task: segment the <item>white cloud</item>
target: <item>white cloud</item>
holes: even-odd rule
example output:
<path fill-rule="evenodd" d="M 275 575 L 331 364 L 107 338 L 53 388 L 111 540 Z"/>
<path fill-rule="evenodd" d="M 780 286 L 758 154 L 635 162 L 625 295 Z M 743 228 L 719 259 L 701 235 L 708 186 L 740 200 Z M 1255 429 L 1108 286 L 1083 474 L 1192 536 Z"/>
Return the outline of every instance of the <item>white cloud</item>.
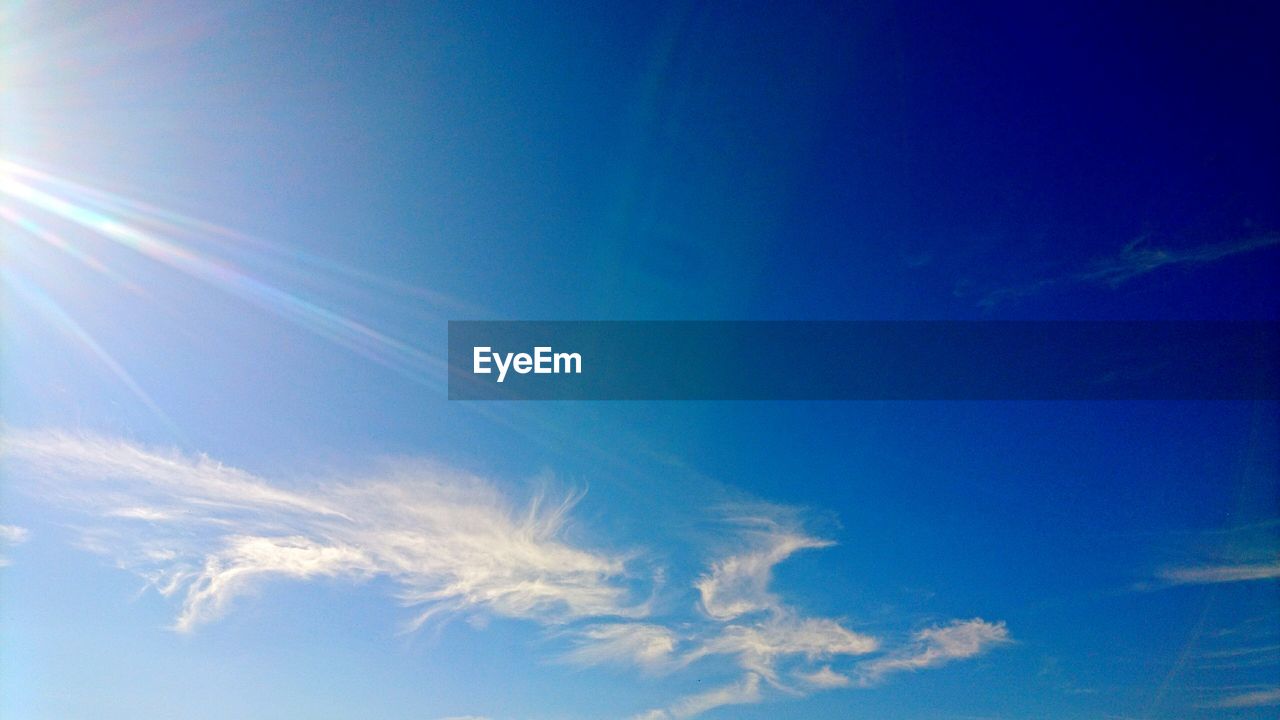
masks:
<path fill-rule="evenodd" d="M 692 632 L 685 642 L 686 650 L 679 651 L 676 635 L 663 627 L 651 624 L 625 623 L 589 628 L 569 658 L 585 663 L 629 663 L 642 667 L 667 671 L 683 668 L 704 659 L 717 656 L 729 658 L 744 674 L 742 681 L 679 700 L 667 707 L 650 710 L 635 718 L 688 718 L 722 705 L 759 702 L 764 696 L 760 681 L 793 696 L 850 685 L 851 681 L 825 665 L 814 667 L 817 662 L 874 652 L 879 646 L 877 639 L 851 631 L 832 619 L 802 617 L 787 608 L 777 608 L 774 612 L 748 623 L 712 624 Z M 802 687 L 792 687 L 782 681 L 783 667 L 792 667 L 791 674 L 800 681 Z"/>
<path fill-rule="evenodd" d="M 0 525 L 0 545 L 6 545 L 11 546 L 21 544 L 27 541 L 29 537 L 29 531 L 25 528 L 13 525 Z M 8 566 L 11 562 L 5 557 L 0 555 L 0 567 Z"/>
<path fill-rule="evenodd" d="M 276 538 L 238 536 L 227 539 L 227 548 L 207 558 L 203 570 L 185 586 L 185 598 L 182 611 L 175 627 L 180 630 L 190 630 L 199 624 L 222 616 L 233 598 L 251 589 L 262 579 L 273 577 L 300 579 L 329 576 L 371 574 L 376 566 L 375 562 L 363 552 L 351 547 L 322 545 L 302 536 Z"/>
<path fill-rule="evenodd" d="M 748 672 L 740 682 L 728 685 L 684 698 L 673 704 L 668 712 L 673 718 L 688 718 L 722 706 L 760 702 L 761 697 L 759 676 Z"/>
<path fill-rule="evenodd" d="M 147 507 L 130 507 L 126 508 L 118 508 L 106 511 L 105 515 L 112 517 L 137 519 L 141 520 L 162 521 L 174 519 L 174 516 L 168 512 Z"/>
<path fill-rule="evenodd" d="M 977 618 L 965 621 L 954 621 L 944 626 L 935 626 L 919 631 L 914 635 L 912 644 L 896 652 L 879 659 L 866 663 L 860 668 L 865 683 L 872 683 L 891 673 L 916 670 L 938 666 L 959 659 L 974 657 L 988 650 L 993 646 L 1010 642 L 1009 632 L 1003 622 L 993 623 Z"/>
<path fill-rule="evenodd" d="M 778 671 L 779 662 L 785 658 L 798 657 L 809 662 L 828 659 L 835 656 L 855 656 L 876 652 L 880 643 L 874 638 L 851 631 L 835 621 L 827 618 L 803 618 L 790 611 L 780 611 L 774 615 L 755 623 L 747 625 L 734 624 L 725 626 L 718 634 L 693 653 L 694 657 L 719 654 L 735 657 L 741 667 L 761 676 L 776 686 L 783 686 Z"/>
<path fill-rule="evenodd" d="M 1225 708 L 1241 708 L 1280 705 L 1280 686 L 1263 690 L 1255 691 L 1229 696 L 1214 704 L 1214 707 Z"/>
<path fill-rule="evenodd" d="M 676 700 L 670 704 L 635 716 L 635 720 L 669 720 L 692 717 L 724 705 L 755 703 L 764 699 L 766 686 L 793 696 L 850 685 L 851 680 L 830 668 L 829 661 L 873 653 L 880 647 L 877 639 L 855 632 L 832 618 L 807 617 L 785 604 L 770 588 L 773 567 L 799 550 L 831 546 L 832 542 L 808 536 L 791 518 L 777 518 L 757 513 L 748 519 L 736 518 L 732 545 L 748 549 L 710 563 L 710 569 L 695 581 L 705 615 L 704 621 L 688 630 L 681 650 L 670 634 L 651 633 L 652 625 L 636 626 L 634 631 L 611 630 L 594 652 L 613 661 L 625 657 L 642 666 L 640 659 L 632 657 L 632 641 L 622 645 L 615 640 L 616 635 L 661 639 L 661 644 L 655 643 L 649 659 L 665 669 L 682 668 L 713 657 L 728 658 L 743 674 L 740 681 Z M 784 680 L 784 675 L 796 679 L 798 686 Z M 591 643 L 595 638 L 583 638 L 584 643 Z M 593 646 L 586 644 L 576 653 Z"/>
<path fill-rule="evenodd" d="M 352 579 L 386 576 L 399 585 L 399 596 L 406 604 L 422 606 L 415 624 L 444 609 L 482 608 L 499 615 L 553 622 L 582 617 L 644 615 L 646 607 L 630 600 L 626 557 L 577 548 L 559 537 L 577 496 L 570 495 L 554 503 L 538 497 L 520 509 L 488 481 L 423 463 L 389 465 L 372 478 L 287 490 L 209 459 L 156 451 L 118 440 L 56 432 L 9 432 L 5 435 L 2 454 L 39 484 L 40 497 L 92 516 L 80 542 L 147 576 L 161 592 L 184 598 L 175 628 L 187 631 L 224 613 L 235 598 L 274 578 L 342 577 Z"/>
<path fill-rule="evenodd" d="M 828 547 L 834 543 L 815 538 L 787 529 L 774 520 L 766 518 L 752 518 L 741 522 L 749 526 L 742 534 L 742 540 L 756 546 L 751 551 L 731 556 L 713 564 L 709 572 L 696 582 L 706 614 L 718 620 L 728 620 L 753 612 L 772 609 L 778 606 L 778 599 L 768 591 L 773 567 L 799 550 Z"/>
<path fill-rule="evenodd" d="M 713 562 L 709 571 L 696 582 L 703 609 L 710 618 L 723 624 L 708 633 L 705 639 L 685 657 L 686 663 L 712 654 L 734 657 L 740 667 L 778 687 L 784 688 L 778 669 L 781 661 L 798 656 L 809 663 L 835 656 L 852 656 L 874 652 L 879 646 L 877 639 L 851 631 L 833 619 L 805 617 L 788 607 L 770 589 L 774 567 L 800 550 L 830 547 L 834 543 L 808 535 L 790 518 L 757 513 L 734 521 L 738 529 L 734 545 L 747 546 L 747 550 Z"/>
<path fill-rule="evenodd" d="M 707 691 L 678 698 L 639 717 L 670 720 L 689 718 L 721 706 L 759 702 L 772 692 L 795 696 L 853 685 L 852 670 L 864 685 L 894 671 L 920 669 L 975 655 L 1009 639 L 1004 625 L 976 619 L 919 631 L 908 646 L 852 669 L 852 659 L 881 651 L 880 641 L 832 618 L 805 616 L 771 589 L 774 567 L 800 550 L 830 547 L 833 542 L 811 536 L 786 508 L 760 507 L 728 524 L 733 552 L 710 562 L 706 571 L 691 582 L 702 610 L 679 622 L 652 617 L 652 595 L 639 602 L 634 596 L 649 578 L 635 571 L 636 556 L 592 550 L 567 541 L 563 529 L 579 497 L 571 494 L 551 502 L 543 494 L 519 504 L 490 481 L 423 462 L 388 463 L 368 476 L 286 487 L 206 458 L 153 450 L 120 440 L 58 432 L 9 431 L 0 444 L 0 454 L 25 488 L 43 500 L 80 514 L 78 544 L 144 576 L 161 593 L 181 599 L 174 628 L 188 632 L 227 613 L 236 601 L 274 580 L 340 579 L 354 583 L 378 577 L 390 580 L 402 602 L 420 608 L 411 628 L 440 612 L 474 610 L 564 627 L 551 634 L 570 643 L 559 660 L 580 666 L 619 665 L 660 673 L 691 672 L 695 664 L 739 679 Z M 17 529 L 0 531 L 5 538 L 25 535 Z"/>
<path fill-rule="evenodd" d="M 1258 580 L 1280 578 L 1280 559 L 1269 563 L 1212 565 L 1169 569 L 1160 573 L 1160 578 L 1171 584 L 1209 584 Z"/>
<path fill-rule="evenodd" d="M 23 543 L 29 538 L 29 531 L 25 528 L 13 525 L 0 525 L 0 543 L 15 545 Z"/>
<path fill-rule="evenodd" d="M 590 626 L 578 632 L 576 647 L 566 654 L 563 659 L 573 664 L 588 666 L 606 664 L 628 664 L 653 669 L 663 668 L 671 663 L 678 641 L 676 634 L 666 626 L 644 623 L 609 623 Z"/>
<path fill-rule="evenodd" d="M 756 703 L 762 699 L 760 688 L 760 677 L 752 673 L 747 673 L 741 681 L 682 698 L 678 700 L 666 709 L 653 709 L 635 716 L 632 720 L 680 720 L 696 716 L 713 709 L 729 705 Z"/>
<path fill-rule="evenodd" d="M 796 677 L 806 684 L 815 688 L 824 689 L 846 687 L 852 684 L 852 679 L 846 675 L 833 671 L 830 666 L 823 666 L 814 672 L 797 672 Z"/>
<path fill-rule="evenodd" d="M 724 705 L 762 702 L 770 689 L 792 697 L 861 684 L 865 686 L 894 671 L 922 669 L 973 656 L 1010 639 L 1005 625 L 976 619 L 920 630 L 909 644 L 859 668 L 859 682 L 832 667 L 832 663 L 851 663 L 851 659 L 881 651 L 880 640 L 850 629 L 836 619 L 806 616 L 784 603 L 770 588 L 773 567 L 799 550 L 831 546 L 831 542 L 809 536 L 785 511 L 774 517 L 762 513 L 734 520 L 733 545 L 747 550 L 711 562 L 709 569 L 694 582 L 705 615 L 701 623 L 685 624 L 680 635 L 654 622 L 594 625 L 579 633 L 568 659 L 584 664 L 609 663 L 672 671 L 715 658 L 728 659 L 742 675 L 740 680 L 636 715 L 632 720 L 672 720 L 691 717 Z"/>

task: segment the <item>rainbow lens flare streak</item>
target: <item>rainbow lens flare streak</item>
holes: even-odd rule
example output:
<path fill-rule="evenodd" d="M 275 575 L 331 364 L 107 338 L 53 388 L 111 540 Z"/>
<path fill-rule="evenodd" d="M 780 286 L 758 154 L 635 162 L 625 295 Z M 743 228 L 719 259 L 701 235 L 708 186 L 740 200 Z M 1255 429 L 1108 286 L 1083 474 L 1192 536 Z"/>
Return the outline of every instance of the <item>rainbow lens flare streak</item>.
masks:
<path fill-rule="evenodd" d="M 418 382 L 434 386 L 443 384 L 445 363 L 440 358 L 326 306 L 304 298 L 253 275 L 249 271 L 199 248 L 211 245 L 242 255 L 252 250 L 264 264 L 285 256 L 294 270 L 358 280 L 420 297 L 444 297 L 393 281 L 384 281 L 369 273 L 294 251 L 209 223 L 67 180 L 7 159 L 0 159 L 0 193 L 9 203 L 0 206 L 0 218 L 6 224 L 42 242 L 127 289 L 145 296 L 145 289 L 128 278 L 123 267 L 112 267 L 68 234 L 59 235 L 36 219 L 42 215 L 68 223 L 246 302 Z M 3 280 L 13 294 L 76 341 L 162 418 L 164 414 L 117 361 L 45 291 L 31 280 L 18 277 L 13 263 L 5 262 Z"/>

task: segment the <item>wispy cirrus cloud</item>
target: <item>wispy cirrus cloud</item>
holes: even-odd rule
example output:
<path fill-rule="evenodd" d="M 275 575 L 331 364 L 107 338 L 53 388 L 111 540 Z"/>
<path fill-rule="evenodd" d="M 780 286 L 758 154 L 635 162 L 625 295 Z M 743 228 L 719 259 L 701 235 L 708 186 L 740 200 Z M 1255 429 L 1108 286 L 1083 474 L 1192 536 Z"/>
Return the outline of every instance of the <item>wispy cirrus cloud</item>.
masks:
<path fill-rule="evenodd" d="M 1222 708 L 1247 708 L 1280 705 L 1280 687 L 1274 687 L 1265 689 L 1230 695 L 1212 704 L 1211 707 Z"/>
<path fill-rule="evenodd" d="M 1271 645 L 1238 647 L 1225 650 L 1213 651 L 1201 653 L 1200 657 L 1212 660 L 1219 660 L 1266 654 L 1276 654 L 1277 659 L 1280 659 L 1280 644 L 1269 644 Z"/>
<path fill-rule="evenodd" d="M 1004 622 L 993 623 L 977 618 L 969 620 L 957 620 L 945 625 L 926 628 L 915 633 L 911 644 L 882 658 L 864 664 L 860 669 L 863 683 L 875 683 L 890 673 L 919 670 L 939 666 L 953 661 L 977 656 L 996 646 L 1008 643 L 1011 639 Z"/>
<path fill-rule="evenodd" d="M 563 530 L 581 495 L 540 493 L 521 503 L 491 481 L 422 461 L 386 462 L 368 474 L 302 484 L 272 482 L 206 457 L 147 448 L 119 439 L 57 431 L 7 430 L 0 441 L 0 458 L 33 496 L 78 515 L 79 545 L 141 575 L 160 593 L 181 600 L 173 628 L 189 632 L 228 613 L 237 601 L 273 581 L 333 578 L 357 584 L 377 577 L 391 581 L 399 601 L 416 609 L 410 629 L 441 612 L 480 612 L 532 621 L 555 629 L 548 636 L 568 643 L 558 660 L 583 667 L 613 665 L 661 675 L 688 671 L 722 679 L 711 690 L 676 698 L 642 715 L 651 718 L 689 718 L 719 707 L 867 684 L 895 671 L 926 668 L 976 655 L 1009 639 L 1003 624 L 974 619 L 920 631 L 907 646 L 883 652 L 881 640 L 849 627 L 843 619 L 809 616 L 790 606 L 772 587 L 774 567 L 802 550 L 829 547 L 833 542 L 811 535 L 790 509 L 764 506 L 734 513 L 724 525 L 731 551 L 709 561 L 704 572 L 688 580 L 688 613 L 677 617 L 654 617 L 653 602 L 663 567 L 642 569 L 641 554 L 600 551 L 568 541 Z M 854 659 L 887 653 L 859 666 Z"/>
<path fill-rule="evenodd" d="M 694 582 L 705 621 L 687 632 L 674 646 L 662 644 L 659 667 L 682 668 L 715 658 L 728 659 L 739 673 L 738 678 L 709 691 L 681 698 L 663 707 L 650 709 L 635 718 L 649 720 L 688 718 L 721 706 L 762 702 L 773 694 L 791 697 L 869 683 L 895 670 L 920 669 L 979 654 L 1010 639 L 1005 625 L 976 619 L 918 632 L 913 643 L 861 668 L 851 665 L 854 658 L 875 654 L 883 649 L 880 639 L 853 630 L 837 619 L 807 616 L 786 604 L 771 588 L 774 567 L 801 550 L 828 547 L 834 543 L 809 535 L 792 518 L 761 514 L 735 517 L 733 523 L 738 529 L 734 544 L 742 550 L 711 562 L 708 570 Z M 848 666 L 843 672 L 834 669 L 833 662 Z"/>
<path fill-rule="evenodd" d="M 1092 267 L 1074 275 L 1077 281 L 1102 283 L 1114 287 L 1138 277 L 1166 267 L 1179 265 L 1190 266 L 1207 264 L 1229 257 L 1251 252 L 1280 244 L 1280 234 L 1273 233 L 1254 236 L 1233 241 L 1182 248 L 1156 247 L 1149 244 L 1147 237 L 1141 237 L 1125 245 L 1117 255 L 1096 261 Z"/>
<path fill-rule="evenodd" d="M 29 531 L 25 528 L 13 525 L 0 525 L 0 547 L 14 546 L 26 542 L 29 537 Z M 10 561 L 4 556 L 0 554 L 0 567 L 9 565 Z"/>
<path fill-rule="evenodd" d="M 757 516 L 739 520 L 745 526 L 741 533 L 742 539 L 756 546 L 751 551 L 731 556 L 713 563 L 710 571 L 697 581 L 696 586 L 700 594 L 704 611 L 714 619 L 729 620 L 748 613 L 776 608 L 781 602 L 768 591 L 773 567 L 800 550 L 830 547 L 833 543 L 808 536 L 781 525 L 773 518 Z"/>
<path fill-rule="evenodd" d="M 664 714 L 653 717 L 690 718 L 716 708 L 732 705 L 748 704 L 759 702 L 762 698 L 760 687 L 760 677 L 753 673 L 747 673 L 741 681 L 729 684 L 700 693 L 684 697 L 673 704 Z"/>
<path fill-rule="evenodd" d="M 631 598 L 627 557 L 576 547 L 559 537 L 567 515 L 579 498 L 571 494 L 555 500 L 539 496 L 520 508 L 485 480 L 422 462 L 389 463 L 371 478 L 285 490 L 252 475 L 209 459 L 147 449 L 119 440 L 58 432 L 6 432 L 2 456 L 35 482 L 43 499 L 84 513 L 94 521 L 86 522 L 80 543 L 143 575 L 162 593 L 183 598 L 175 629 L 187 631 L 223 615 L 234 601 L 270 579 L 342 578 L 356 582 L 378 576 L 393 580 L 403 603 L 420 608 L 412 626 L 443 610 L 475 608 L 506 616 L 553 622 L 588 616 L 640 616 L 646 608 Z"/>
<path fill-rule="evenodd" d="M 679 637 L 675 631 L 663 625 L 639 622 L 593 624 L 575 632 L 575 646 L 561 658 L 568 663 L 583 666 L 610 665 L 631 665 L 652 670 L 668 670 L 672 669 Z"/>
<path fill-rule="evenodd" d="M 1116 288 L 1132 280 L 1168 267 L 1180 266 L 1191 267 L 1209 264 L 1223 259 L 1264 249 L 1280 244 L 1280 233 L 1267 233 L 1232 241 L 1181 248 L 1152 246 L 1146 236 L 1136 239 L 1122 247 L 1117 254 L 1096 259 L 1090 266 L 1073 272 L 991 290 L 978 300 L 977 306 L 990 309 L 1007 302 L 1034 295 L 1065 285 L 1094 284 Z"/>
<path fill-rule="evenodd" d="M 1280 578 L 1280 556 L 1271 562 L 1207 565 L 1163 569 L 1159 574 L 1160 579 L 1170 584 L 1176 585 L 1230 583 Z"/>
<path fill-rule="evenodd" d="M 725 655 L 734 658 L 741 667 L 767 680 L 773 685 L 782 689 L 789 689 L 779 673 L 780 666 L 786 661 L 795 658 L 811 662 L 837 657 L 865 655 L 879 650 L 880 642 L 872 637 L 852 631 L 834 619 L 803 617 L 791 610 L 781 610 L 769 616 L 753 622 L 744 624 L 737 623 L 726 625 L 700 648 L 692 653 L 692 659 L 710 655 Z"/>
<path fill-rule="evenodd" d="M 1170 561 L 1152 573 L 1152 580 L 1134 585 L 1138 590 L 1155 590 L 1179 586 L 1241 583 L 1280 579 L 1280 517 L 1212 529 L 1199 529 L 1171 537 L 1174 546 L 1170 549 L 1179 559 Z"/>

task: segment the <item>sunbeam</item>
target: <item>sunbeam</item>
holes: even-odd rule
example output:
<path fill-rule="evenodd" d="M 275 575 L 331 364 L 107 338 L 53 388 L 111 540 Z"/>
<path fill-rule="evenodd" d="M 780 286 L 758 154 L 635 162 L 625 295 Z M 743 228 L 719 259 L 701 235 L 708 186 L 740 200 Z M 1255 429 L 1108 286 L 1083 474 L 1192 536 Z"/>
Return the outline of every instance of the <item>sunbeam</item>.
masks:
<path fill-rule="evenodd" d="M 278 287 L 226 261 L 194 247 L 196 242 L 184 242 L 178 235 L 202 235 L 205 242 L 215 238 L 249 241 L 244 234 L 73 182 L 4 159 L 0 193 L 24 206 L 83 228 L 107 240 L 263 309 L 316 335 L 389 368 L 416 382 L 438 387 L 444 381 L 444 360 L 339 312 Z M 4 219 L 116 279 L 123 279 L 121 272 L 109 268 L 69 241 L 45 230 L 25 214 L 9 208 Z M 301 261 L 310 265 L 324 264 L 327 269 L 335 272 L 340 266 L 310 258 Z M 345 269 L 344 273 L 371 280 L 371 274 Z M 260 246 L 281 250 L 262 242 Z"/>
<path fill-rule="evenodd" d="M 0 217 L 24 231 L 29 236 L 41 241 L 67 255 L 94 271 L 108 278 L 120 286 L 136 294 L 145 295 L 145 291 L 141 286 L 117 272 L 87 250 L 76 246 L 61 236 L 44 227 L 28 217 L 19 214 L 7 206 L 0 206 Z"/>
<path fill-rule="evenodd" d="M 130 373 L 54 300 L 40 288 L 16 276 L 0 266 L 0 282 L 17 297 L 47 320 L 50 324 L 69 339 L 81 350 L 97 360 L 171 431 L 178 436 L 182 436 L 174 422 L 135 380 Z"/>
<path fill-rule="evenodd" d="M 347 283 L 354 281 L 380 291 L 387 291 L 413 299 L 416 307 L 421 307 L 421 301 L 426 301 L 429 307 L 461 312 L 474 316 L 485 314 L 484 309 L 440 292 L 383 276 L 290 246 L 253 236 L 227 227 L 105 190 L 69 180 L 10 159 L 0 158 L 0 173 L 28 179 L 32 183 L 55 189 L 59 196 L 71 203 L 86 207 L 95 207 L 100 213 L 126 220 L 148 230 L 182 236 L 207 244 L 213 240 L 221 253 L 237 256 L 254 265 L 270 265 L 274 269 L 313 278 L 317 271 L 338 278 Z"/>

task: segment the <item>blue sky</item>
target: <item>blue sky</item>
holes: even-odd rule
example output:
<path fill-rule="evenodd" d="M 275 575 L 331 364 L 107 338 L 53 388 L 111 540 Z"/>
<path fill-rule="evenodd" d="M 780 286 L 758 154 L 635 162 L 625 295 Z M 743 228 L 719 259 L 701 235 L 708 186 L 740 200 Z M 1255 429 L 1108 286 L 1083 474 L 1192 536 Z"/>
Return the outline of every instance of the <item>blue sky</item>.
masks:
<path fill-rule="evenodd" d="M 586 9 L 567 4 L 240 4 L 14 2 L 3 11 L 0 225 L 4 325 L 0 528 L 0 715 L 9 718 L 648 718 L 1272 718 L 1280 701 L 1280 455 L 1274 402 L 461 403 L 444 400 L 446 319 L 1275 319 L 1279 235 L 1275 12 L 1246 4 L 1194 10 L 1129 5 L 1050 10 L 1008 3 L 961 10 L 900 2 L 816 9 L 673 4 Z"/>

